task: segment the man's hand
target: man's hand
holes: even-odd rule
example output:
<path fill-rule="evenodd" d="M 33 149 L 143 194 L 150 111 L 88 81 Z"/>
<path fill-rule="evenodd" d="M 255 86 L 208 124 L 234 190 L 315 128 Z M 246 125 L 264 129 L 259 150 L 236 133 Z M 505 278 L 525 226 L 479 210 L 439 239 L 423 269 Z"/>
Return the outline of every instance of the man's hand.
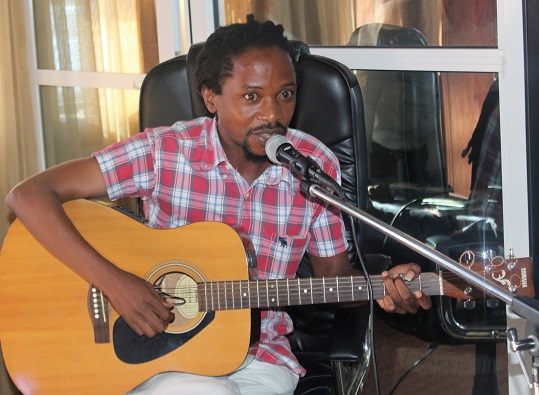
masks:
<path fill-rule="evenodd" d="M 388 271 L 382 272 L 383 281 L 386 288 L 387 294 L 384 298 L 377 301 L 381 308 L 387 312 L 403 314 L 408 313 L 416 313 L 421 308 L 426 309 L 430 309 L 432 305 L 430 297 L 419 290 L 412 293 L 406 285 L 406 281 L 410 281 L 419 276 L 421 269 L 419 265 L 412 263 L 396 266 Z M 399 274 L 405 274 L 403 279 Z"/>
<path fill-rule="evenodd" d="M 174 321 L 174 315 L 171 311 L 174 306 L 173 304 L 161 298 L 150 283 L 130 273 L 120 270 L 114 280 L 114 286 L 108 292 L 102 290 L 114 307 L 116 311 L 126 322 L 137 335 L 144 335 L 149 338 L 151 338 L 160 333 L 164 332 L 170 322 Z"/>

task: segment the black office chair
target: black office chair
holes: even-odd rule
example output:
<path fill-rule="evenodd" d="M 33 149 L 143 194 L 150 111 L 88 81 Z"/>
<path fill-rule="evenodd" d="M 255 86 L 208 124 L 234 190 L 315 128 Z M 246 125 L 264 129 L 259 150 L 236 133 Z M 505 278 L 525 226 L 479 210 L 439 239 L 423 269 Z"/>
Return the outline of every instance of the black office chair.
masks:
<path fill-rule="evenodd" d="M 365 209 L 367 201 L 364 125 L 362 97 L 357 80 L 350 70 L 334 60 L 309 54 L 308 48 L 304 43 L 296 42 L 299 73 L 297 104 L 295 113 L 290 126 L 312 134 L 332 149 L 339 159 L 342 170 L 342 182 L 347 198 L 352 204 Z M 294 352 L 307 371 L 307 375 L 301 379 L 296 390 L 295 394 L 347 394 L 361 386 L 368 364 L 369 354 L 364 351 L 368 312 L 367 308 L 335 308 L 325 305 L 291 308 L 290 313 L 296 328 L 290 339 Z M 176 57 L 157 66 L 148 73 L 141 88 L 139 116 L 141 128 L 170 125 L 177 121 L 209 115 L 201 96 L 197 91 L 195 78 L 196 58 L 203 44 L 194 44 L 187 55 Z M 308 263 L 303 261 L 299 272 L 302 277 L 311 275 Z M 351 249 L 350 256 L 354 264 L 357 258 Z M 360 239 L 362 234 L 360 228 L 357 233 Z"/>
<path fill-rule="evenodd" d="M 395 71 L 357 70 L 356 74 L 362 89 L 365 110 L 366 130 L 370 156 L 369 167 L 371 180 L 382 183 L 396 182 L 426 185 L 430 187 L 445 187 L 443 157 L 441 153 L 441 136 L 438 73 L 429 71 Z M 379 23 L 370 23 L 357 28 L 350 37 L 348 46 L 409 47 L 426 47 L 428 43 L 424 35 L 416 29 Z"/>

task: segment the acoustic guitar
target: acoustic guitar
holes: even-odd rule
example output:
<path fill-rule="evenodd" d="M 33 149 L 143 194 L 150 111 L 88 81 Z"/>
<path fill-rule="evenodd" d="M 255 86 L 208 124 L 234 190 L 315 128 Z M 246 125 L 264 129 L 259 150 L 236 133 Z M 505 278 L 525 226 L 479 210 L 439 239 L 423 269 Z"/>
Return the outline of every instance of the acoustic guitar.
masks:
<path fill-rule="evenodd" d="M 367 300 L 369 295 L 365 278 L 361 276 L 348 277 L 265 280 L 249 280 L 247 264 L 255 256 L 248 240 L 229 226 L 215 222 L 202 222 L 168 230 L 158 230 L 147 227 L 118 211 L 92 201 L 78 200 L 64 204 L 65 210 L 85 239 L 110 261 L 152 283 L 157 291 L 175 304 L 175 319 L 166 332 L 151 339 L 134 334 L 108 303 L 106 297 L 49 254 L 17 219 L 9 229 L 0 258 L 0 340 L 8 370 L 17 387 L 25 394 L 122 394 L 159 372 L 176 371 L 216 376 L 234 372 L 245 359 L 250 345 L 251 309 L 281 307 L 292 305 L 345 302 Z M 493 281 L 516 294 L 533 295 L 530 258 L 511 259 L 497 258 L 484 264 L 467 262 L 471 270 L 485 274 L 485 281 Z M 419 289 L 430 295 L 446 295 L 467 300 L 474 296 L 473 290 L 453 274 L 445 273 L 423 273 L 420 278 L 409 283 L 410 289 Z M 374 298 L 383 298 L 385 290 L 380 276 L 371 276 Z"/>

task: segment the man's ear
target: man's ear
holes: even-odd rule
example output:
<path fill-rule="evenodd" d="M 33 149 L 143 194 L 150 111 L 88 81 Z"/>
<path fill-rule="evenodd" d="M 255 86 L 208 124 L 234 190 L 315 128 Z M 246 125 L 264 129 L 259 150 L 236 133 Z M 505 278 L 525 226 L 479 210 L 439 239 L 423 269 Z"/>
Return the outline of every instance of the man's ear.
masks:
<path fill-rule="evenodd" d="M 205 86 L 204 85 L 201 89 L 201 93 L 206 106 L 208 110 L 211 114 L 215 114 L 217 110 L 215 105 L 215 101 L 214 101 L 216 94 L 210 89 Z"/>

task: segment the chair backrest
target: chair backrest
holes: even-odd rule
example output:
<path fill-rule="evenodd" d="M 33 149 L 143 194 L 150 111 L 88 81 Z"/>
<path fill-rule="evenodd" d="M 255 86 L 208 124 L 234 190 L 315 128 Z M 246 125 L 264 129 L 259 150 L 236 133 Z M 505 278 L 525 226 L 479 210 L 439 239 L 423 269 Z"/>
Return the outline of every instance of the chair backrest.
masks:
<path fill-rule="evenodd" d="M 307 45 L 295 41 L 298 64 L 298 89 L 296 109 L 290 126 L 313 135 L 323 142 L 336 154 L 342 168 L 342 185 L 349 203 L 365 210 L 367 205 L 367 175 L 365 129 L 361 91 L 356 77 L 348 68 L 333 60 L 309 54 Z M 141 88 L 139 116 L 141 128 L 170 125 L 176 121 L 209 115 L 201 95 L 196 89 L 195 73 L 196 69 L 196 58 L 203 44 L 194 44 L 188 54 L 174 58 L 157 66 L 148 73 Z M 328 348 L 335 309 L 333 305 L 292 306 L 288 311 L 294 322 L 294 333 L 289 338 L 292 349 L 308 371 L 296 389 L 295 394 L 306 394 L 332 385 L 333 381 L 340 383 L 336 388 L 340 388 L 344 379 L 326 366 L 326 352 Z M 298 276 L 305 277 L 313 275 L 305 258 L 298 271 Z M 356 220 L 355 225 L 360 247 L 364 232 Z M 352 242 L 349 253 L 351 262 L 358 264 Z M 345 221 L 349 238 L 352 234 L 349 221 Z M 361 350 L 352 346 L 349 355 L 354 355 Z M 364 334 L 347 334 L 362 339 Z"/>
<path fill-rule="evenodd" d="M 367 187 L 365 134 L 361 91 L 355 75 L 345 66 L 334 60 L 309 54 L 307 45 L 300 42 L 293 42 L 297 49 L 298 69 L 298 90 L 296 110 L 290 126 L 313 135 L 329 147 L 336 154 L 342 169 L 342 184 L 349 201 L 364 210 L 367 205 Z M 209 115 L 201 95 L 196 89 L 196 82 L 194 76 L 196 68 L 196 58 L 203 44 L 199 43 L 192 46 L 187 55 L 182 55 L 160 64 L 150 70 L 142 84 L 140 98 L 139 118 L 141 131 L 149 127 L 170 125 L 177 121 Z"/>

